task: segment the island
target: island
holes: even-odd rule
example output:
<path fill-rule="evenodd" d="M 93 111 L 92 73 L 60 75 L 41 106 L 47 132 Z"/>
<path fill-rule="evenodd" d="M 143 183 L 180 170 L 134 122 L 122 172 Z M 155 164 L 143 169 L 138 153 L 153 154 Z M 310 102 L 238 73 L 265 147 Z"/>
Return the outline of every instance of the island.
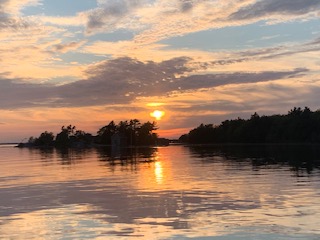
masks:
<path fill-rule="evenodd" d="M 97 135 L 93 135 L 82 130 L 78 130 L 75 126 L 71 125 L 61 127 L 61 132 L 55 136 L 52 132 L 46 131 L 42 132 L 39 137 L 30 137 L 26 143 L 19 143 L 17 147 L 42 148 L 56 147 L 59 148 L 82 148 L 102 146 L 128 147 L 135 146 L 144 146 L 167 145 L 169 144 L 169 140 L 164 138 L 159 138 L 157 134 L 153 132 L 153 131 L 158 129 L 155 122 L 150 122 L 142 123 L 137 119 L 133 119 L 129 120 L 121 121 L 117 124 L 113 121 L 97 130 Z"/>

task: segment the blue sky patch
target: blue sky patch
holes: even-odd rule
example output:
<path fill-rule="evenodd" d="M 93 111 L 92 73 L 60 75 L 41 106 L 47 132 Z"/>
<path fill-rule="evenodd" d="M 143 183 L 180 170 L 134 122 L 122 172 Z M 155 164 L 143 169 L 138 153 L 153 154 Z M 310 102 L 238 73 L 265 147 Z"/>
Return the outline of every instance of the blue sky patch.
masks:
<path fill-rule="evenodd" d="M 262 47 L 269 47 L 284 44 L 282 43 L 307 41 L 313 38 L 313 32 L 320 31 L 320 20 L 313 20 L 315 21 L 300 22 L 272 25 L 267 25 L 261 22 L 239 27 L 228 27 L 219 29 L 203 31 L 189 34 L 184 36 L 175 37 L 159 42 L 161 43 L 168 44 L 170 49 L 176 48 L 180 49 L 184 48 L 191 49 L 197 49 L 206 51 L 225 50 L 237 50 Z"/>
<path fill-rule="evenodd" d="M 50 16 L 72 16 L 77 14 L 78 12 L 90 10 L 91 9 L 97 7 L 97 5 L 96 1 L 92 0 L 75 0 L 77 1 L 71 0 L 43 0 L 41 5 L 28 7 L 26 8 L 22 11 L 24 15 L 35 15 L 44 14 Z"/>

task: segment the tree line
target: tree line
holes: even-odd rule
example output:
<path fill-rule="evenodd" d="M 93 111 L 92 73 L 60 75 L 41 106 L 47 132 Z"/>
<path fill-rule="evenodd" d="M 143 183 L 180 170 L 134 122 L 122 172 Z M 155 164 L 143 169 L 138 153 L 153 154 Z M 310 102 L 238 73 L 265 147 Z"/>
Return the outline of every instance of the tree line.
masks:
<path fill-rule="evenodd" d="M 320 110 L 313 112 L 307 106 L 303 109 L 299 107 L 295 107 L 284 115 L 260 116 L 256 113 L 255 113 L 247 120 L 239 118 L 231 120 L 224 120 L 220 125 L 206 124 L 202 124 L 192 130 L 187 134 L 182 135 L 179 140 L 184 143 L 199 144 L 222 143 L 320 143 Z"/>
<path fill-rule="evenodd" d="M 159 138 L 157 134 L 152 132 L 157 129 L 156 122 L 150 122 L 142 123 L 137 119 L 133 119 L 131 120 L 121 121 L 117 124 L 113 121 L 97 130 L 97 135 L 93 136 L 92 134 L 79 130 L 74 125 L 64 126 L 61 127 L 61 132 L 55 136 L 52 132 L 46 131 L 41 133 L 39 137 L 30 137 L 27 143 L 22 143 L 18 145 L 21 147 L 86 147 L 96 145 L 112 145 L 112 139 L 116 137 L 122 138 L 121 145 L 126 146 L 135 145 L 139 146 L 146 145 L 164 144 L 167 140 Z"/>

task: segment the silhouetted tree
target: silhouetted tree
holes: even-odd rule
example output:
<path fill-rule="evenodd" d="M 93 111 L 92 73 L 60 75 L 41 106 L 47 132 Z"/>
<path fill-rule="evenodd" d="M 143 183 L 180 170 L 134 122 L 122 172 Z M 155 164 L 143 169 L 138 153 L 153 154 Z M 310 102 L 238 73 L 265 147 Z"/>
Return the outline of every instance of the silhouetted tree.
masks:
<path fill-rule="evenodd" d="M 311 143 L 320 142 L 320 111 L 312 112 L 307 106 L 303 110 L 299 107 L 295 107 L 285 115 L 261 116 L 255 113 L 247 120 L 242 119 L 228 120 L 223 121 L 220 125 L 214 126 L 211 124 L 206 125 L 202 124 L 198 127 L 190 131 L 189 134 L 181 136 L 181 139 L 190 143 L 204 144 L 205 143 L 285 143 Z"/>
<path fill-rule="evenodd" d="M 77 130 L 75 126 L 70 125 L 66 127 L 62 125 L 61 132 L 56 136 L 55 145 L 58 147 L 85 147 L 92 143 L 92 135 L 85 132 L 81 130 Z"/>
<path fill-rule="evenodd" d="M 70 125 L 66 127 L 64 126 L 61 127 L 61 132 L 57 134 L 56 138 L 55 143 L 57 147 L 69 147 L 71 144 L 70 137 L 74 132 L 76 128 L 75 126 Z"/>
<path fill-rule="evenodd" d="M 184 134 L 179 137 L 179 142 L 184 143 L 190 142 L 189 141 L 189 135 L 188 134 Z"/>
<path fill-rule="evenodd" d="M 99 129 L 98 133 L 97 131 L 98 137 L 98 143 L 102 144 L 106 144 L 110 145 L 111 143 L 111 139 L 112 135 L 116 133 L 117 129 L 117 127 L 113 120 L 109 124 Z"/>
<path fill-rule="evenodd" d="M 138 129 L 137 130 L 137 144 L 140 145 L 152 145 L 156 144 L 156 141 L 158 136 L 154 133 L 151 132 L 157 129 L 156 124 L 157 123 L 153 122 L 152 123 L 148 121 L 147 123 L 142 124 L 140 128 Z"/>
<path fill-rule="evenodd" d="M 54 136 L 52 132 L 48 132 L 46 131 L 42 133 L 41 133 L 39 137 L 34 139 L 30 138 L 29 137 L 29 142 L 33 142 L 34 146 L 45 147 L 49 147 L 54 145 Z"/>
<path fill-rule="evenodd" d="M 121 133 L 126 139 L 128 145 L 151 145 L 156 143 L 157 136 L 152 133 L 152 131 L 157 130 L 155 121 L 152 123 L 148 122 L 143 124 L 137 119 L 133 119 L 129 120 L 121 121 L 116 125 L 113 120 L 107 125 L 99 129 L 98 133 L 98 138 L 97 142 L 103 144 L 107 144 L 107 145 L 111 144 L 111 140 L 112 136 L 116 133 Z"/>
<path fill-rule="evenodd" d="M 111 144 L 111 138 L 114 134 L 119 133 L 123 136 L 127 144 L 125 145 L 152 145 L 157 143 L 158 135 L 152 132 L 157 129 L 155 122 L 147 122 L 142 124 L 138 119 L 130 119 L 132 120 L 121 121 L 116 125 L 113 120 L 107 125 L 101 128 L 97 132 L 97 136 L 92 136 L 92 135 L 81 130 L 77 130 L 75 126 L 71 125 L 61 127 L 61 132 L 54 137 L 53 133 L 47 131 L 41 134 L 39 138 L 30 137 L 28 143 L 24 144 L 22 143 L 18 146 L 22 147 L 43 146 L 55 146 L 59 148 L 78 147 L 85 147 L 92 146 L 92 143 L 107 144 Z M 160 139 L 162 144 L 169 142 L 165 139 Z"/>

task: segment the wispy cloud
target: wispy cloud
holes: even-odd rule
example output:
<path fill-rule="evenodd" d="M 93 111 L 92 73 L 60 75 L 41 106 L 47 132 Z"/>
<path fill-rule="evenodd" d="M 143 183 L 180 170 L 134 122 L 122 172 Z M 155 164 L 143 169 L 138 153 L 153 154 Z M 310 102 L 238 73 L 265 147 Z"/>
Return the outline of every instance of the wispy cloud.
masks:
<path fill-rule="evenodd" d="M 100 6 L 93 10 L 89 11 L 87 16 L 88 20 L 86 25 L 87 31 L 89 34 L 95 31 L 102 31 L 100 30 L 108 31 L 112 31 L 118 28 L 130 27 L 131 23 L 135 21 L 134 10 L 148 3 L 148 0 L 119 0 L 115 1 L 98 1 Z M 130 20 L 128 17 L 132 18 L 134 20 Z"/>
<path fill-rule="evenodd" d="M 33 23 L 26 19 L 28 18 L 21 18 L 20 15 L 20 10 L 27 6 L 40 4 L 38 0 L 4 0 L 0 1 L 0 30 L 4 31 L 5 30 L 9 29 L 18 31 L 20 30 L 21 31 L 31 26 L 32 24 Z"/>
<path fill-rule="evenodd" d="M 9 15 L 19 15 L 21 10 L 29 6 L 36 6 L 41 4 L 41 0 L 1 0 L 0 3 L 0 11 L 4 11 Z"/>
<path fill-rule="evenodd" d="M 270 0 L 266 1 L 257 1 L 247 6 L 241 8 L 237 11 L 230 15 L 229 20 L 252 20 L 257 21 L 257 19 L 263 19 L 272 20 L 281 19 L 283 20 L 282 16 L 288 16 L 291 18 L 299 18 L 302 16 L 306 17 L 305 15 L 316 17 L 320 10 L 320 2 L 317 0 L 280 0 L 282 1 L 274 0 Z"/>
<path fill-rule="evenodd" d="M 315 17 L 319 14 L 320 8 L 320 3 L 316 0 L 291 0 L 277 1 L 273 0 L 267 1 L 260 1 L 248 0 L 244 1 L 224 0 L 213 1 L 207 0 L 179 0 L 169 1 L 165 0 L 153 1 L 142 0 L 138 1 L 121 0 L 104 3 L 98 8 L 86 13 L 87 17 L 86 31 L 91 34 L 103 31 L 113 31 L 124 28 L 134 30 L 136 34 L 134 41 L 137 44 L 148 44 L 157 42 L 163 39 L 199 31 L 214 29 L 230 26 L 237 26 L 251 24 L 262 20 L 269 21 L 281 21 L 298 20 L 302 18 Z"/>
<path fill-rule="evenodd" d="M 0 108 L 7 108 L 32 107 L 47 106 L 54 107 L 108 105 L 129 103 L 140 97 L 157 96 L 165 96 L 175 92 L 194 91 L 206 88 L 211 88 L 233 84 L 239 84 L 265 82 L 282 79 L 286 79 L 307 73 L 307 69 L 296 69 L 284 72 L 257 72 L 197 75 L 188 75 L 194 70 L 187 65 L 190 59 L 186 58 L 178 58 L 158 63 L 152 62 L 141 62 L 134 59 L 126 58 L 121 58 L 104 62 L 94 66 L 87 71 L 88 79 L 60 86 L 26 83 L 4 80 L 1 81 L 1 101 Z M 13 99 L 9 96 L 15 96 Z"/>
<path fill-rule="evenodd" d="M 82 46 L 82 45 L 86 43 L 86 41 L 81 41 L 77 42 L 73 41 L 72 42 L 66 43 L 60 43 L 53 46 L 53 50 L 59 52 L 65 53 L 69 51 L 75 50 Z"/>

